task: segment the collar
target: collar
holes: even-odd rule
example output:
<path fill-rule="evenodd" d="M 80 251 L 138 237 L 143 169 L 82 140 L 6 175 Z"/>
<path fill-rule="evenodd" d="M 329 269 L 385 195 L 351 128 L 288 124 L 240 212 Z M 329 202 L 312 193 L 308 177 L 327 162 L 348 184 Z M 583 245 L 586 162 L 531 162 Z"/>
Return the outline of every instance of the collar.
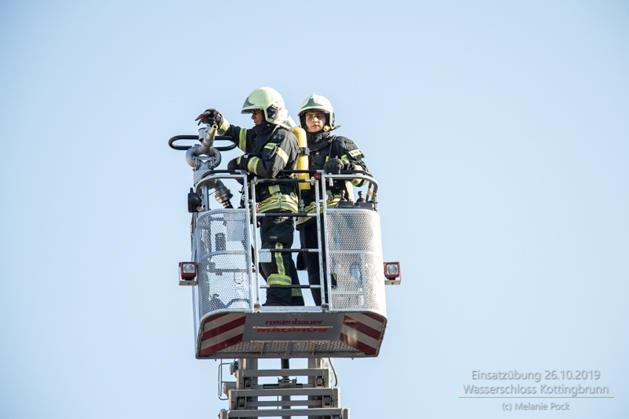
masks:
<path fill-rule="evenodd" d="M 307 142 L 309 147 L 311 151 L 316 151 L 324 147 L 333 141 L 331 137 L 329 131 L 323 131 L 323 130 L 316 133 L 307 133 Z"/>
<path fill-rule="evenodd" d="M 276 128 L 276 125 L 274 124 L 269 123 L 265 121 L 260 124 L 253 127 L 253 131 L 257 137 L 262 135 L 269 134 Z"/>

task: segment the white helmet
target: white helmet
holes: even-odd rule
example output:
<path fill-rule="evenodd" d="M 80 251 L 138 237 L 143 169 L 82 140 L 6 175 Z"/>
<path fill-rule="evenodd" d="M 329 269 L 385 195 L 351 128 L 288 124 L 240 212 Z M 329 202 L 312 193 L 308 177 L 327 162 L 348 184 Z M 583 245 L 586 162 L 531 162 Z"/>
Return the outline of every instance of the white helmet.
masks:
<path fill-rule="evenodd" d="M 329 100 L 321 95 L 313 94 L 304 100 L 301 105 L 298 115 L 300 120 L 301 127 L 306 129 L 305 118 L 304 118 L 307 111 L 320 111 L 326 113 L 328 116 L 328 120 L 323 129 L 325 131 L 333 130 L 340 127 L 335 125 L 335 117 L 333 108 Z"/>
<path fill-rule="evenodd" d="M 286 125 L 288 120 L 292 121 L 288 115 L 282 96 L 273 88 L 263 87 L 255 90 L 249 95 L 243 105 L 242 112 L 244 114 L 251 113 L 255 110 L 260 110 L 264 113 L 265 121 L 275 124 Z"/>

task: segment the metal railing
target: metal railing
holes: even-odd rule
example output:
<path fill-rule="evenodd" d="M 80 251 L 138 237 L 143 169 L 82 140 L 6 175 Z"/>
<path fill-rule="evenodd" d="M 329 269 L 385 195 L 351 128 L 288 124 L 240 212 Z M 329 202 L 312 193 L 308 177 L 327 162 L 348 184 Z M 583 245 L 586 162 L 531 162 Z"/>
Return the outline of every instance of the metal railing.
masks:
<path fill-rule="evenodd" d="M 194 294 L 196 312 L 199 319 L 216 310 L 253 312 L 261 309 L 261 290 L 270 288 L 260 279 L 259 266 L 277 252 L 304 253 L 318 252 L 321 285 L 287 285 L 283 287 L 320 290 L 322 306 L 289 307 L 294 310 L 330 311 L 374 310 L 385 313 L 384 280 L 379 216 L 377 212 L 377 182 L 365 172 L 347 172 L 337 175 L 331 175 L 320 172 L 305 172 L 311 176 L 307 179 L 265 179 L 249 175 L 243 171 L 216 170 L 204 174 L 195 182 L 194 191 L 202 197 L 202 211 L 193 213 L 192 228 L 192 258 L 198 265 L 198 293 Z M 316 219 L 318 248 L 262 249 L 257 230 L 257 220 L 267 216 L 298 217 L 311 217 Z M 299 209 L 296 213 L 258 212 L 256 186 L 264 183 L 309 184 L 314 194 L 314 211 L 305 213 L 303 200 L 299 199 Z M 328 207 L 328 197 L 335 184 L 360 178 L 366 182 L 367 196 L 361 204 L 345 201 L 334 207 Z M 237 182 L 248 185 L 240 190 L 244 197 L 239 208 L 226 208 L 224 202 L 216 208 L 211 208 L 211 195 L 218 193 L 217 179 L 232 184 Z"/>

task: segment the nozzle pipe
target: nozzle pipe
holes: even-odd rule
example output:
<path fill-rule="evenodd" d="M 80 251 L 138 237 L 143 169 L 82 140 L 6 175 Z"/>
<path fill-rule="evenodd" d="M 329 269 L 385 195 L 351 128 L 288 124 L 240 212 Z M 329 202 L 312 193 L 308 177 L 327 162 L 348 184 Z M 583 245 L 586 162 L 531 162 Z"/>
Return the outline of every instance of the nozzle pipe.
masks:
<path fill-rule="evenodd" d="M 199 154 L 209 154 L 211 150 L 213 151 L 212 147 L 213 143 L 218 127 L 215 123 L 210 129 L 206 131 L 207 127 L 199 131 L 204 131 L 204 139 L 202 145 L 199 150 Z"/>

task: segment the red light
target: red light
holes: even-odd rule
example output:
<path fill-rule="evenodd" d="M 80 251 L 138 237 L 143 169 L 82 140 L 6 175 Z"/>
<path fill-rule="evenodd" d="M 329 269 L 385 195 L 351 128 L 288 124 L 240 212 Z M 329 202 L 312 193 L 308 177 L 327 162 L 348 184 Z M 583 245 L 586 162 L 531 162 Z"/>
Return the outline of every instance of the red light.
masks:
<path fill-rule="evenodd" d="M 321 173 L 314 173 L 313 177 L 318 180 L 322 179 L 321 178 Z"/>
<path fill-rule="evenodd" d="M 385 262 L 384 265 L 384 273 L 386 278 L 390 280 L 392 280 L 400 277 L 401 273 L 400 264 L 399 262 Z"/>
<path fill-rule="evenodd" d="M 181 278 L 185 280 L 190 280 L 195 278 L 197 274 L 197 266 L 195 262 L 180 262 L 179 265 L 179 269 Z"/>

